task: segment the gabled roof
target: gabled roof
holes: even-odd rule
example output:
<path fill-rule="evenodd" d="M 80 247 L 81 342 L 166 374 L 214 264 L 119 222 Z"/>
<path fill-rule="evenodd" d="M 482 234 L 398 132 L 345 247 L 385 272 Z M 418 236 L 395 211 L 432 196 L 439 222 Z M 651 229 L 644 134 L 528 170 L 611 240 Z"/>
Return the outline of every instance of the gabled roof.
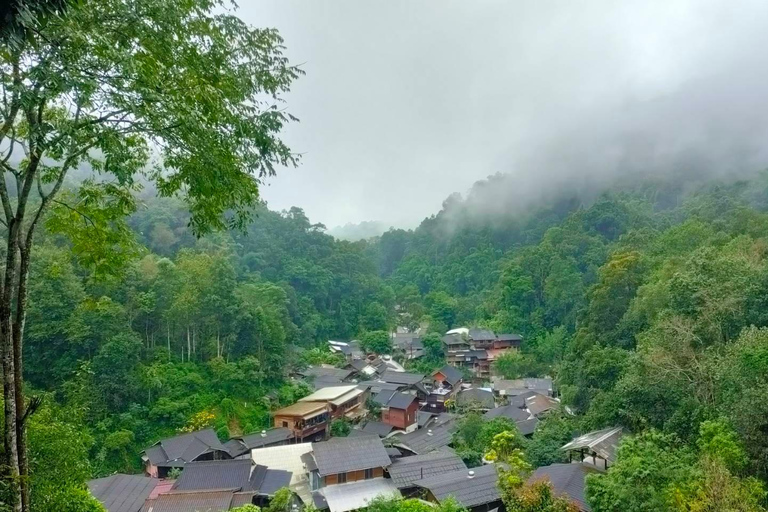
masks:
<path fill-rule="evenodd" d="M 542 395 L 535 391 L 527 390 L 509 398 L 509 405 L 516 407 L 523 408 L 527 408 L 527 400 L 534 397 Z"/>
<path fill-rule="evenodd" d="M 161 440 L 151 447 L 145 450 L 146 456 L 153 465 L 163 467 L 181 467 L 204 454 L 219 451 L 228 454 L 227 448 L 221 443 L 213 429 L 206 429 Z"/>
<path fill-rule="evenodd" d="M 301 457 L 312 452 L 312 443 L 297 443 L 254 449 L 251 453 L 251 457 L 255 464 L 266 466 L 273 470 L 281 470 L 291 474 L 291 478 L 289 486 L 292 491 L 299 495 L 302 500 L 309 501 L 311 498 L 307 473 L 307 469 Z"/>
<path fill-rule="evenodd" d="M 445 473 L 467 469 L 463 461 L 454 453 L 447 451 L 438 451 L 430 453 L 401 458 L 393 462 L 389 469 L 389 473 L 393 481 L 399 489 L 412 487 L 417 480 Z"/>
<path fill-rule="evenodd" d="M 424 378 L 424 374 L 419 374 L 404 372 L 400 372 L 389 370 L 387 370 L 381 375 L 380 380 L 384 382 L 408 385 L 413 385 L 421 382 Z"/>
<path fill-rule="evenodd" d="M 498 334 L 496 339 L 503 341 L 522 341 L 522 336 L 518 334 Z"/>
<path fill-rule="evenodd" d="M 463 380 L 463 373 L 458 369 L 450 365 L 444 365 L 439 371 L 433 372 L 433 376 L 438 372 L 445 376 L 446 380 L 451 386 L 455 386 L 459 382 Z"/>
<path fill-rule="evenodd" d="M 516 407 L 513 405 L 507 405 L 499 407 L 490 410 L 484 414 L 484 418 L 489 420 L 500 417 L 506 418 L 515 421 L 519 421 L 528 420 L 531 416 L 529 412 L 523 409 Z"/>
<path fill-rule="evenodd" d="M 562 451 L 587 449 L 591 452 L 595 452 L 600 457 L 610 462 L 615 462 L 619 442 L 624 433 L 622 427 L 616 427 L 596 431 L 585 434 L 576 438 L 562 447 Z"/>
<path fill-rule="evenodd" d="M 476 341 L 489 341 L 497 339 L 496 334 L 492 331 L 487 329 L 477 328 L 470 328 L 468 332 L 468 336 L 471 340 Z"/>
<path fill-rule="evenodd" d="M 399 384 L 383 382 L 375 381 L 364 381 L 357 384 L 357 388 L 365 390 L 369 390 L 373 393 L 379 393 L 385 390 L 397 391 L 397 390 L 402 388 L 403 386 Z"/>
<path fill-rule="evenodd" d="M 300 399 L 299 402 L 327 402 L 337 406 L 345 403 L 361 395 L 364 392 L 358 388 L 356 384 L 346 385 L 322 388 L 309 395 L 306 397 Z"/>
<path fill-rule="evenodd" d="M 230 490 L 225 491 L 205 491 L 183 492 L 162 494 L 151 500 L 146 500 L 141 512 L 218 512 L 227 511 L 234 507 L 251 502 L 254 493 L 245 493 L 243 500 L 240 494 Z"/>
<path fill-rule="evenodd" d="M 369 421 L 361 428 L 362 432 L 376 435 L 380 437 L 385 437 L 391 433 L 394 428 L 393 426 L 388 424 L 376 421 Z"/>
<path fill-rule="evenodd" d="M 102 503 L 108 512 L 134 512 L 138 511 L 158 483 L 158 479 L 137 475 L 114 474 L 108 477 L 88 481 L 88 489 L 95 498 Z"/>
<path fill-rule="evenodd" d="M 429 490 L 436 499 L 441 502 L 450 496 L 454 497 L 460 504 L 468 508 L 491 503 L 501 499 L 497 484 L 498 477 L 496 467 L 493 463 L 468 470 L 460 470 L 437 475 L 415 482 L 418 486 Z M 475 472 L 471 477 L 469 471 Z"/>
<path fill-rule="evenodd" d="M 376 436 L 362 436 L 360 437 L 333 438 L 328 441 L 316 443 L 312 443 L 313 453 L 319 474 L 323 476 L 331 474 L 389 466 L 391 461 L 380 439 Z"/>
<path fill-rule="evenodd" d="M 396 391 L 385 390 L 375 395 L 374 402 L 384 407 L 387 407 L 399 409 L 407 409 L 417 398 L 415 395 L 407 394 Z"/>
<path fill-rule="evenodd" d="M 288 471 L 270 469 L 262 465 L 254 465 L 250 459 L 240 459 L 238 460 L 207 461 L 188 463 L 173 487 L 173 491 L 214 490 L 230 490 L 246 492 L 253 492 L 264 495 L 272 495 L 277 490 L 290 484 L 292 473 Z"/>
<path fill-rule="evenodd" d="M 417 411 L 417 418 L 418 428 L 422 428 L 434 418 L 436 414 L 426 411 Z"/>
<path fill-rule="evenodd" d="M 464 339 L 463 335 L 457 334 L 447 334 L 441 337 L 442 343 L 448 346 L 464 345 L 468 345 L 468 341 Z"/>
<path fill-rule="evenodd" d="M 560 406 L 559 402 L 547 396 L 538 393 L 534 396 L 532 396 L 525 399 L 525 404 L 527 408 L 533 416 L 538 416 L 543 413 L 557 408 Z"/>
<path fill-rule="evenodd" d="M 471 406 L 483 409 L 493 409 L 495 406 L 495 401 L 493 393 L 491 391 L 478 388 L 471 388 L 459 392 L 456 399 L 457 404 L 464 406 Z"/>
<path fill-rule="evenodd" d="M 400 446 L 416 454 L 424 454 L 447 446 L 451 443 L 453 433 L 456 428 L 455 421 L 450 421 L 440 425 L 434 425 L 426 429 L 418 429 L 410 433 L 402 434 L 396 434 L 390 438 L 395 446 Z"/>
<path fill-rule="evenodd" d="M 552 487 L 556 495 L 563 496 L 569 499 L 579 506 L 581 511 L 590 512 L 591 508 L 588 504 L 585 497 L 586 479 L 586 475 L 595 472 L 582 464 L 574 463 L 564 463 L 562 464 L 555 464 L 538 468 L 529 478 L 529 482 L 541 480 L 548 480 Z"/>

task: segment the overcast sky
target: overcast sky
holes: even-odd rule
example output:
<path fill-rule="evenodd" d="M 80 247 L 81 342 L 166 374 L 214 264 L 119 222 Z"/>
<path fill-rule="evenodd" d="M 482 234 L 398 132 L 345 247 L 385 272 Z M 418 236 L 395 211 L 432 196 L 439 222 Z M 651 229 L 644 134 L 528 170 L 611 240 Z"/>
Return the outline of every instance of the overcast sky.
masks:
<path fill-rule="evenodd" d="M 294 150 L 305 154 L 299 168 L 282 170 L 261 192 L 273 210 L 302 206 L 312 220 L 330 226 L 375 219 L 396 226 L 412 226 L 439 209 L 443 200 L 453 192 L 465 193 L 474 182 L 498 171 L 513 175 L 518 196 L 577 180 L 656 168 L 667 173 L 682 167 L 706 170 L 735 171 L 768 164 L 768 1 L 572 1 L 522 0 L 487 1 L 241 0 L 240 16 L 253 25 L 277 27 L 285 39 L 289 58 L 306 70 L 287 97 L 289 110 L 302 120 L 288 129 L 284 136 Z"/>

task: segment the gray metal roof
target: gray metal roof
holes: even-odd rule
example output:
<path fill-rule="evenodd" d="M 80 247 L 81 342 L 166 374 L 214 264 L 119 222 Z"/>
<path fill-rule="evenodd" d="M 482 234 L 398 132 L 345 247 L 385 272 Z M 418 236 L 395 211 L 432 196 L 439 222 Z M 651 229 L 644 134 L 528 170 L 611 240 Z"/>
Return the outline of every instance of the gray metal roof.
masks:
<path fill-rule="evenodd" d="M 551 485 L 556 495 L 567 497 L 577 505 L 585 512 L 590 512 L 591 508 L 585 499 L 586 476 L 591 473 L 595 472 L 582 464 L 576 463 L 563 463 L 537 468 L 529 478 L 529 482 L 541 480 L 547 480 Z"/>
<path fill-rule="evenodd" d="M 417 411 L 417 419 L 418 427 L 421 428 L 431 421 L 436 414 L 426 411 Z"/>
<path fill-rule="evenodd" d="M 560 404 L 555 400 L 547 396 L 538 394 L 534 396 L 526 398 L 525 404 L 530 413 L 536 416 L 548 411 L 558 408 Z"/>
<path fill-rule="evenodd" d="M 349 370 L 332 367 L 324 367 L 318 366 L 316 367 L 310 367 L 299 372 L 299 373 L 308 377 L 320 378 L 331 377 L 341 380 L 349 377 L 353 372 Z"/>
<path fill-rule="evenodd" d="M 498 477 L 495 465 L 487 465 L 471 469 L 475 474 L 471 478 L 468 470 L 461 470 L 437 475 L 415 482 L 418 486 L 429 490 L 440 503 L 450 496 L 454 497 L 460 504 L 466 507 L 472 507 L 492 503 L 501 499 L 497 484 Z"/>
<path fill-rule="evenodd" d="M 424 454 L 449 445 L 452 440 L 453 433 L 456 428 L 455 421 L 450 421 L 441 425 L 435 425 L 426 429 L 419 429 L 410 433 L 404 434 L 396 434 L 390 438 L 396 446 L 401 446 L 417 454 Z"/>
<path fill-rule="evenodd" d="M 401 458 L 393 462 L 389 469 L 389 473 L 393 481 L 399 489 L 412 487 L 415 481 L 428 477 L 440 474 L 467 469 L 463 461 L 454 453 L 447 451 L 438 451 L 430 453 Z"/>
<path fill-rule="evenodd" d="M 173 490 L 178 491 L 226 489 L 248 491 L 252 490 L 250 477 L 253 466 L 251 459 L 242 459 L 238 460 L 206 461 L 186 463 L 184 470 L 173 486 Z"/>
<path fill-rule="evenodd" d="M 358 437 L 334 438 L 328 441 L 312 444 L 314 458 L 320 475 L 323 476 L 331 474 L 389 466 L 391 461 L 379 437 L 366 435 Z"/>
<path fill-rule="evenodd" d="M 289 487 L 293 475 L 290 471 L 271 469 L 261 465 L 256 465 L 252 473 L 251 480 L 252 489 L 260 495 L 265 496 L 272 496 L 277 491 L 282 488 Z"/>
<path fill-rule="evenodd" d="M 496 334 L 492 331 L 487 329 L 477 328 L 470 328 L 468 334 L 469 338 L 475 341 L 481 341 L 496 340 Z"/>
<path fill-rule="evenodd" d="M 522 336 L 518 334 L 498 334 L 496 338 L 502 341 L 522 341 Z"/>
<path fill-rule="evenodd" d="M 324 495 L 327 505 L 331 512 L 346 512 L 363 509 L 369 505 L 371 501 L 380 496 L 386 498 L 400 498 L 400 493 L 390 479 L 380 478 L 367 479 L 350 483 L 329 486 L 322 488 L 320 492 Z"/>
<path fill-rule="evenodd" d="M 446 377 L 446 381 L 453 386 L 455 386 L 459 382 L 463 380 L 463 373 L 458 369 L 450 365 L 445 365 L 438 371 Z"/>
<path fill-rule="evenodd" d="M 537 392 L 531 390 L 527 390 L 509 398 L 509 405 L 521 408 L 525 408 L 527 399 L 541 394 Z"/>
<path fill-rule="evenodd" d="M 374 402 L 385 407 L 400 409 L 407 409 L 417 398 L 415 395 L 407 394 L 395 391 L 387 390 L 383 390 L 382 392 L 378 393 L 374 399 Z"/>
<path fill-rule="evenodd" d="M 377 435 L 381 437 L 385 437 L 391 433 L 394 427 L 388 424 L 376 421 L 369 421 L 363 426 L 362 430 L 363 432 Z"/>
<path fill-rule="evenodd" d="M 172 493 L 162 494 L 151 500 L 147 500 L 141 512 L 221 512 L 228 511 L 231 507 L 235 492 L 231 491 L 201 491 Z"/>
<path fill-rule="evenodd" d="M 158 479 L 137 475 L 114 474 L 108 477 L 88 481 L 88 487 L 92 495 L 103 504 L 108 512 L 138 512 L 158 482 Z"/>
<path fill-rule="evenodd" d="M 424 375 L 406 372 L 400 372 L 389 370 L 387 370 L 381 375 L 380 380 L 386 382 L 407 385 L 413 385 L 420 382 L 424 379 Z"/>
<path fill-rule="evenodd" d="M 530 417 L 530 413 L 523 409 L 510 405 L 498 407 L 490 410 L 484 414 L 484 418 L 488 420 L 501 417 L 509 419 L 513 421 L 519 421 L 528 420 Z"/>
<path fill-rule="evenodd" d="M 451 334 L 449 335 L 445 335 L 440 339 L 444 344 L 449 346 L 462 345 L 468 345 L 468 342 L 459 334 Z"/>
<path fill-rule="evenodd" d="M 289 428 L 279 427 L 269 429 L 262 432 L 258 432 L 239 437 L 248 449 L 253 449 L 280 444 L 287 441 L 292 438 L 293 434 Z"/>
<path fill-rule="evenodd" d="M 576 438 L 562 447 L 562 451 L 587 449 L 595 453 L 600 457 L 610 462 L 615 462 L 619 442 L 624 433 L 622 427 L 615 427 L 592 432 L 583 435 Z"/>
<path fill-rule="evenodd" d="M 467 406 L 471 406 L 483 409 L 493 409 L 495 406 L 495 399 L 492 391 L 485 390 L 478 388 L 473 388 L 460 391 L 457 396 L 456 401 L 458 405 Z"/>
<path fill-rule="evenodd" d="M 152 464 L 164 467 L 178 467 L 193 461 L 201 455 L 215 451 L 220 451 L 228 454 L 227 448 L 221 443 L 213 429 L 206 429 L 161 440 L 153 446 L 144 451 Z"/>

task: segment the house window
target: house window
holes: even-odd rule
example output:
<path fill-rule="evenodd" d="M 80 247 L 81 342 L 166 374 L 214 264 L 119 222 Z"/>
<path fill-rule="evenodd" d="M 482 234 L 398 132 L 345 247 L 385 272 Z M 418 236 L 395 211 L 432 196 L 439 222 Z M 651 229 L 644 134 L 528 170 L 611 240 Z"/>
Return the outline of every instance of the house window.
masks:
<path fill-rule="evenodd" d="M 364 478 L 367 480 L 373 478 L 373 469 L 366 469 L 365 472 Z"/>
<path fill-rule="evenodd" d="M 289 426 L 287 421 L 282 421 L 282 427 L 287 428 Z"/>
<path fill-rule="evenodd" d="M 346 483 L 347 481 L 347 474 L 345 473 L 339 473 L 337 476 L 337 480 L 339 484 Z"/>

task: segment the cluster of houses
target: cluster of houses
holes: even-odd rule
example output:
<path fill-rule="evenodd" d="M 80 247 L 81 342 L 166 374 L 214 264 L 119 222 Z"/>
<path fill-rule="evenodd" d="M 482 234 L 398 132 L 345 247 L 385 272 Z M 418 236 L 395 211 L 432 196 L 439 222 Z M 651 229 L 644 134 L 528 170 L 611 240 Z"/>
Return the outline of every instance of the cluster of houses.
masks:
<path fill-rule="evenodd" d="M 290 489 L 294 511 L 309 503 L 321 511 L 346 512 L 364 508 L 376 497 L 416 497 L 437 504 L 451 496 L 472 512 L 504 511 L 497 485 L 497 471 L 493 464 L 469 469 L 449 446 L 458 427 L 459 411 L 474 410 L 489 420 L 501 417 L 514 421 L 523 435 L 532 436 L 540 419 L 559 406 L 550 378 L 510 380 L 492 378 L 488 387 L 473 387 L 473 377 L 487 375 L 485 365 L 495 351 L 514 347 L 515 338 L 477 329 L 457 333 L 470 348 L 459 365 L 459 344 L 452 343 L 457 332 L 449 332 L 444 339 L 447 353 L 454 354 L 453 362 L 427 376 L 408 372 L 390 358 L 365 355 L 355 343 L 330 342 L 336 351 L 346 355 L 344 367 L 319 366 L 301 370 L 295 377 L 305 380 L 315 391 L 293 404 L 272 412 L 273 428 L 221 442 L 211 428 L 159 441 L 144 451 L 145 475 L 115 475 L 88 483 L 92 493 L 111 512 L 220 512 L 246 504 L 267 505 L 279 489 Z M 621 428 L 584 435 L 563 446 L 573 462 L 539 468 L 531 478 L 548 478 L 557 492 L 568 496 L 584 511 L 590 511 L 584 500 L 584 479 L 590 471 L 604 471 L 613 463 Z M 399 336 L 397 342 L 415 358 L 423 349 L 417 337 Z M 354 426 L 346 437 L 330 437 L 331 425 L 341 418 Z M 479 351 L 484 350 L 488 357 L 480 358 Z"/>

